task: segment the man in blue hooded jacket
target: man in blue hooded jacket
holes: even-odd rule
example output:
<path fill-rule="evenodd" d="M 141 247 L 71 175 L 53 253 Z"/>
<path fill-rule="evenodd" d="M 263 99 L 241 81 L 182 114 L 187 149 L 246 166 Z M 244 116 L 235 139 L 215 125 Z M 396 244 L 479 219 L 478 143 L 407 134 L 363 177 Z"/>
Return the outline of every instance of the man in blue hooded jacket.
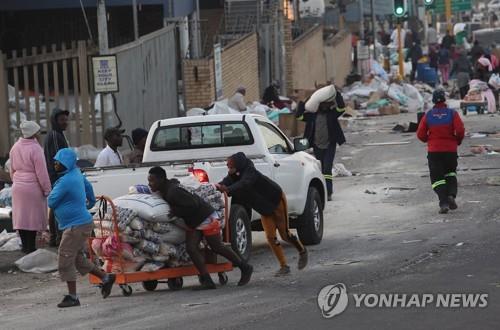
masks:
<path fill-rule="evenodd" d="M 57 152 L 54 158 L 54 167 L 59 176 L 48 198 L 48 205 L 53 211 L 59 228 L 63 233 L 58 252 L 58 270 L 62 281 L 67 282 L 68 294 L 58 306 L 59 308 L 79 306 L 80 304 L 76 291 L 76 270 L 82 275 L 90 273 L 100 278 L 102 282 L 101 292 L 104 299 L 109 295 L 116 276 L 112 274 L 107 274 L 101 270 L 93 263 L 85 257 L 83 251 L 86 243 L 93 229 L 92 215 L 88 211 L 96 202 L 92 187 L 76 165 L 77 155 L 72 149 L 64 148 Z"/>

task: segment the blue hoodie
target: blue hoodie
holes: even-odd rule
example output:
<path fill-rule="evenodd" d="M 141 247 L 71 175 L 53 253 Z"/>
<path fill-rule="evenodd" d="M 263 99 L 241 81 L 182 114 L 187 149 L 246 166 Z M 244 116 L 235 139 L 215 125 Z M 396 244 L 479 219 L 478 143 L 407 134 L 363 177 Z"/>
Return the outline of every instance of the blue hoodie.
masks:
<path fill-rule="evenodd" d="M 93 207 L 96 201 L 92 187 L 80 170 L 76 165 L 77 155 L 72 149 L 66 148 L 59 150 L 53 159 L 65 166 L 66 170 L 56 182 L 48 198 L 48 205 L 54 212 L 60 231 L 69 228 L 88 224 L 92 222 L 92 217 L 88 210 Z"/>

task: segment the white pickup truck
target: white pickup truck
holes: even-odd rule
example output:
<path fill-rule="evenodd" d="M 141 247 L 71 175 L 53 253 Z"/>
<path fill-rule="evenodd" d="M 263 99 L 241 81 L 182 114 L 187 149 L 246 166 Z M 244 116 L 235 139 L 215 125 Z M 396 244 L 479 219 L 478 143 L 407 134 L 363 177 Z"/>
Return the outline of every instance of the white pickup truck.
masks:
<path fill-rule="evenodd" d="M 196 116 L 175 118 L 156 121 L 152 126 L 147 137 L 146 147 L 141 165 L 85 169 L 85 174 L 93 186 L 96 195 L 104 195 L 114 198 L 127 193 L 129 185 L 146 184 L 149 169 L 157 164 L 166 170 L 168 178 L 178 178 L 193 174 L 202 182 L 217 183 L 227 175 L 226 158 L 237 152 L 244 152 L 254 163 L 257 169 L 278 183 L 286 194 L 291 227 L 297 228 L 300 239 L 306 244 L 319 244 L 323 234 L 323 211 L 326 199 L 326 188 L 319 161 L 305 151 L 308 147 L 306 139 L 296 139 L 292 142 L 267 118 L 257 115 L 230 114 L 225 115 Z M 230 209 L 231 245 L 245 259 L 250 258 L 252 230 L 262 230 L 259 214 L 239 204 L 236 199 L 231 199 Z"/>

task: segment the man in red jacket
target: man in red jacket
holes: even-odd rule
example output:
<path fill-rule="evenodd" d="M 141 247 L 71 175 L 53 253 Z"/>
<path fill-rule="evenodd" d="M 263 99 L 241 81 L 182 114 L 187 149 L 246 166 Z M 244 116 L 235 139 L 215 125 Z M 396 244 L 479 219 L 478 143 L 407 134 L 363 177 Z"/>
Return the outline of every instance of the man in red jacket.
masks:
<path fill-rule="evenodd" d="M 436 89 L 433 94 L 433 102 L 435 106 L 425 114 L 420 123 L 417 131 L 417 135 L 420 140 L 428 144 L 428 162 L 432 187 L 438 196 L 439 200 L 440 214 L 446 214 L 450 209 L 453 210 L 457 208 L 455 200 L 457 193 L 457 185 L 456 170 L 458 163 L 457 149 L 464 137 L 464 126 L 459 114 L 455 111 L 447 107 L 446 103 L 445 92 L 441 89 Z"/>

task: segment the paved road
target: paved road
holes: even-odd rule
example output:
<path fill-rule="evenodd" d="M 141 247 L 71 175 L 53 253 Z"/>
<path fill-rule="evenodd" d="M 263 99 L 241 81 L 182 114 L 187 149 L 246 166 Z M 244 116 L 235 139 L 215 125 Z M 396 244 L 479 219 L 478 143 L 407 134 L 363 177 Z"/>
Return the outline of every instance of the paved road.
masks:
<path fill-rule="evenodd" d="M 461 149 L 459 180 L 459 209 L 450 215 L 438 215 L 436 198 L 431 190 L 427 171 L 424 145 L 416 141 L 413 134 L 393 134 L 390 129 L 398 122 L 408 121 L 414 116 L 403 115 L 357 121 L 351 125 L 348 136 L 349 144 L 340 149 L 336 159 L 358 175 L 353 177 L 336 179 L 334 201 L 328 204 L 325 215 L 325 235 L 322 244 L 310 248 L 310 265 L 303 271 L 296 271 L 296 259 L 293 248 L 287 247 L 286 251 L 294 272 L 287 278 L 272 278 L 277 265 L 266 245 L 262 234 L 256 234 L 254 253 L 252 259 L 256 272 L 248 287 L 237 287 L 238 271 L 229 274 L 229 285 L 210 292 L 193 292 L 188 288 L 196 282 L 188 280 L 183 291 L 171 292 L 162 284 L 156 292 L 144 292 L 138 284 L 131 297 L 123 297 L 116 287 L 109 299 L 102 300 L 83 278 L 80 285 L 81 308 L 58 310 L 55 306 L 64 292 L 64 286 L 50 275 L 9 274 L 0 273 L 0 329 L 41 328 L 45 329 L 68 328 L 96 329 L 105 328 L 135 329 L 139 328 L 226 329 L 322 329 L 341 328 L 370 329 L 452 329 L 463 328 L 496 329 L 500 320 L 500 268 L 499 264 L 500 244 L 500 215 L 497 198 L 500 187 L 487 184 L 487 178 L 500 176 L 500 155 L 470 156 L 469 146 L 475 144 L 500 144 L 499 140 L 489 138 L 467 139 Z M 357 294 L 384 293 L 428 294 L 445 293 L 488 293 L 488 307 L 472 309 L 453 308 L 356 308 L 352 293 Z M 330 319 L 323 318 L 317 304 L 317 294 L 325 285 L 344 283 L 349 294 L 349 304 L 343 313 Z M 498 116 L 471 116 L 465 119 L 468 130 L 472 132 L 499 130 Z M 363 146 L 367 143 L 393 141 L 410 143 L 390 146 Z"/>

